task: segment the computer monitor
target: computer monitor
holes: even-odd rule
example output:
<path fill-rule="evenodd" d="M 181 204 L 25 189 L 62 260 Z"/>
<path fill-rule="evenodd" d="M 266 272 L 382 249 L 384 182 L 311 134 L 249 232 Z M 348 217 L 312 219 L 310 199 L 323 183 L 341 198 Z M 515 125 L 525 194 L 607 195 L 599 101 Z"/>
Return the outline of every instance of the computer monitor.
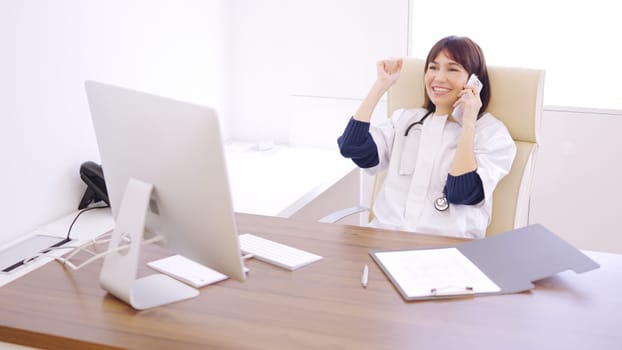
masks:
<path fill-rule="evenodd" d="M 165 237 L 160 244 L 170 250 L 216 270 L 234 279 L 244 280 L 245 276 L 242 263 L 217 113 L 214 109 L 93 81 L 86 81 L 85 86 L 112 211 L 116 219 L 117 229 L 123 225 L 144 223 L 146 231 Z M 107 289 L 127 289 L 127 281 L 106 282 L 104 275 L 117 276 L 115 269 L 134 268 L 123 264 L 135 264 L 125 261 L 121 255 L 104 262 L 101 284 Z M 129 183 L 134 183 L 139 183 L 153 186 L 148 192 L 147 204 L 140 196 L 132 195 Z M 104 286 L 119 283 L 124 286 Z M 131 279 L 131 273 L 124 278 Z M 137 291 L 125 291 L 131 294 Z M 152 284 L 147 289 L 155 288 Z"/>

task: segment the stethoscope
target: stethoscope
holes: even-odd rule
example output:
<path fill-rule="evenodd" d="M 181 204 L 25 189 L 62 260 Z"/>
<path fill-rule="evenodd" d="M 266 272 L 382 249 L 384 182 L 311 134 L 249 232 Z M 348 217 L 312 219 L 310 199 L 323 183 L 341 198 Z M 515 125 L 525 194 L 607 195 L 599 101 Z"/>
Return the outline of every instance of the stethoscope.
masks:
<path fill-rule="evenodd" d="M 412 123 L 407 127 L 405 132 L 404 134 L 405 138 L 409 133 L 411 129 L 415 126 L 419 125 L 419 127 L 420 129 L 423 125 L 423 123 L 428 116 L 432 114 L 432 111 L 429 111 L 428 113 L 423 116 L 420 120 Z"/>
<path fill-rule="evenodd" d="M 441 211 L 446 211 L 449 207 L 449 203 L 446 197 L 446 186 L 445 186 L 442 193 L 442 196 L 438 198 L 434 201 L 434 206 L 436 210 Z M 416 126 L 422 127 L 425 120 L 428 116 L 432 114 L 432 111 L 430 111 L 426 114 L 418 121 L 411 123 L 406 129 L 404 136 L 407 137 L 411 129 Z"/>

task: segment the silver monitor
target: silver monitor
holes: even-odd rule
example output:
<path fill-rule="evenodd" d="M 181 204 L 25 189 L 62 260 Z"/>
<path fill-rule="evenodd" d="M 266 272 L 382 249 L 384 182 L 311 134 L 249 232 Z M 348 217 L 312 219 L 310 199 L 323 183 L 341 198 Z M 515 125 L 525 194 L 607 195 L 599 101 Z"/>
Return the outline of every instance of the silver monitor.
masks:
<path fill-rule="evenodd" d="M 238 280 L 244 280 L 245 276 L 241 259 L 237 233 L 217 113 L 210 108 L 88 80 L 85 85 L 112 211 L 117 221 L 117 229 L 126 221 L 143 222 L 147 232 L 163 236 L 162 245 L 166 248 Z M 127 286 L 105 287 L 105 275 L 119 273 L 118 269 L 131 268 L 120 256 L 113 262 L 105 261 L 102 271 L 102 284 L 106 289 L 127 288 Z M 148 196 L 147 203 L 132 191 L 128 184 L 137 182 L 151 186 L 142 196 Z M 136 202 L 140 208 L 136 211 Z M 152 285 L 145 288 L 153 289 Z"/>

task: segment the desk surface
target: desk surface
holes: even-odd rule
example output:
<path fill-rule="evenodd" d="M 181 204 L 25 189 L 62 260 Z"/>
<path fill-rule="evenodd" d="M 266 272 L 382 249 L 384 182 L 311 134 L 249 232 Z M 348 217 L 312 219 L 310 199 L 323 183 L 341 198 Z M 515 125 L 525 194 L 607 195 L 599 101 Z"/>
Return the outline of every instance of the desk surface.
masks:
<path fill-rule="evenodd" d="M 437 301 L 405 302 L 367 254 L 370 248 L 399 249 L 459 243 L 459 239 L 427 236 L 342 225 L 300 222 L 279 218 L 237 214 L 239 232 L 249 232 L 323 255 L 323 260 L 293 272 L 288 271 L 254 260 L 248 262 L 250 272 L 245 283 L 229 280 L 202 289 L 199 297 L 171 305 L 138 312 L 107 294 L 98 286 L 99 264 L 92 264 L 77 272 L 67 271 L 53 262 L 0 289 L 0 340 L 37 347 L 55 349 L 89 349 L 112 348 L 152 349 L 300 349 L 305 348 L 384 349 L 620 349 L 622 342 L 619 317 L 622 312 L 622 256 L 603 253 L 589 253 L 602 267 L 584 274 L 568 272 L 537 282 L 534 291 L 517 294 Z M 164 254 L 154 246 L 142 250 L 146 262 Z M 364 290 L 359 283 L 364 263 L 369 264 L 369 286 Z M 145 267 L 140 274 L 150 273 Z"/>

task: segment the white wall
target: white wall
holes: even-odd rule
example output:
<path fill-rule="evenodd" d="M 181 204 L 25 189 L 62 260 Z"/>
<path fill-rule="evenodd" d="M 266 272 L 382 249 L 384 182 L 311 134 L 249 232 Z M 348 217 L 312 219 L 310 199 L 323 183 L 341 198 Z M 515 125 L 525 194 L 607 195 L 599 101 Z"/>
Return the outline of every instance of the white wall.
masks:
<path fill-rule="evenodd" d="M 622 188 L 620 182 L 622 147 L 622 111 L 577 109 L 547 106 L 543 114 L 541 138 L 541 145 L 537 159 L 530 213 L 530 222 L 543 224 L 575 246 L 584 249 L 622 253 L 622 236 L 620 228 Z"/>
<path fill-rule="evenodd" d="M 284 0 L 233 0 L 228 2 L 231 45 L 230 58 L 235 68 L 230 74 L 231 108 L 234 124 L 233 137 L 245 140 L 267 140 L 287 144 L 336 148 L 336 136 L 341 134 L 349 117 L 353 114 L 375 78 L 375 62 L 385 56 L 402 56 L 407 53 L 408 15 L 408 0 L 343 0 L 339 1 L 321 0 L 288 1 Z M 385 108 L 378 108 L 382 114 Z"/>
<path fill-rule="evenodd" d="M 222 107 L 222 60 L 223 44 L 221 0 L 143 0 L 137 1 L 29 0 L 19 1 L 0 1 L 0 117 L 2 121 L 0 132 L 0 162 L 2 166 L 0 183 L 1 243 L 75 210 L 84 188 L 78 174 L 79 165 L 86 160 L 98 160 L 98 153 L 83 87 L 84 79 L 98 80 L 203 104 Z"/>

